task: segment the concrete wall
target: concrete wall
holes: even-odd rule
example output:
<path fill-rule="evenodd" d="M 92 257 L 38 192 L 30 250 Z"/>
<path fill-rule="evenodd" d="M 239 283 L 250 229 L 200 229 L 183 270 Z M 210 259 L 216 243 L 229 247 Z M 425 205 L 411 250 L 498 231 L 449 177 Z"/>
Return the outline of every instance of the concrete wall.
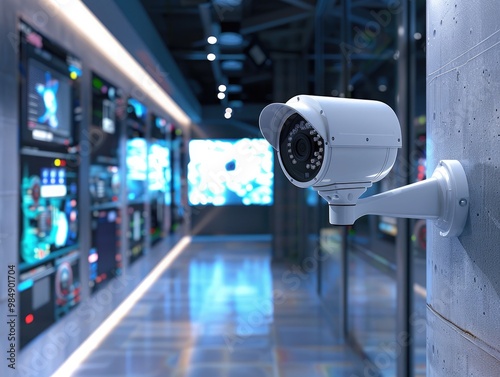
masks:
<path fill-rule="evenodd" d="M 470 187 L 470 217 L 460 238 L 442 239 L 434 228 L 428 227 L 429 254 L 427 259 L 428 293 L 427 371 L 429 376 L 500 376 L 500 368 L 500 152 L 500 23 L 498 17 L 500 13 L 500 3 L 496 0 L 473 1 L 469 0 L 427 0 L 428 25 L 427 66 L 428 172 L 432 172 L 440 159 L 458 159 L 463 163 Z"/>

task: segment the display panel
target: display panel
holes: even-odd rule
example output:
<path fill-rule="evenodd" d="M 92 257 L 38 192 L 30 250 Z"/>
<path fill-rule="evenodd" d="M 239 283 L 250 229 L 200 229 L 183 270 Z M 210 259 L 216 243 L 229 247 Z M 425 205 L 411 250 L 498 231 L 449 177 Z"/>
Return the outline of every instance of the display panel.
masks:
<path fill-rule="evenodd" d="M 22 348 L 54 323 L 55 319 L 55 300 L 54 269 L 49 266 L 40 266 L 25 274 L 21 274 L 19 286 L 18 285 L 20 304 L 19 310 L 20 322 L 20 348 Z"/>
<path fill-rule="evenodd" d="M 94 205 L 108 203 L 118 202 L 120 198 L 120 175 L 118 166 L 94 164 L 90 166 L 89 184 L 89 188 L 91 200 L 91 204 Z"/>
<path fill-rule="evenodd" d="M 141 132 L 145 132 L 145 127 L 147 123 L 147 108 L 140 102 L 133 98 L 129 98 L 127 102 L 127 125 L 132 128 L 140 131 Z"/>
<path fill-rule="evenodd" d="M 163 118 L 154 116 L 151 132 L 151 139 L 148 158 L 148 170 L 149 168 L 148 180 L 150 203 L 150 239 L 152 244 L 156 243 L 168 233 L 171 225 L 170 214 L 170 210 L 168 207 L 171 203 L 172 177 L 169 123 Z"/>
<path fill-rule="evenodd" d="M 148 158 L 149 166 L 148 183 L 150 192 L 165 192 L 170 191 L 171 182 L 172 178 L 171 179 L 170 151 L 167 147 L 165 141 L 153 141 L 150 147 Z"/>
<path fill-rule="evenodd" d="M 147 143 L 145 139 L 137 137 L 132 139 L 127 140 L 126 169 L 127 167 L 127 199 L 131 202 L 144 200 L 146 190 L 148 154 L 147 149 Z"/>
<path fill-rule="evenodd" d="M 183 137 L 181 129 L 172 124 L 170 127 L 171 147 L 172 185 L 171 197 L 172 199 L 171 204 L 172 224 L 171 229 L 174 233 L 179 228 L 183 221 L 184 213 L 182 198 L 182 183 L 183 171 L 181 157 L 182 157 L 183 143 Z"/>
<path fill-rule="evenodd" d="M 127 133 L 126 156 L 127 198 L 129 202 L 144 202 L 147 188 L 148 152 L 147 142 L 145 138 L 147 111 L 146 107 L 138 101 L 130 97 L 127 102 Z"/>
<path fill-rule="evenodd" d="M 263 139 L 241 139 L 239 140 L 191 140 L 189 144 L 188 185 L 189 201 L 190 205 L 213 205 L 217 206 L 230 205 L 273 205 L 273 155 L 270 145 Z"/>
<path fill-rule="evenodd" d="M 121 274 L 122 264 L 122 260 L 120 252 L 120 230 L 121 218 L 119 209 L 108 209 L 106 210 L 98 210 L 92 211 L 92 221 L 91 225 L 92 231 L 92 243 L 88 258 L 90 272 L 89 277 L 91 290 L 94 292 L 105 282 L 109 279 Z"/>
<path fill-rule="evenodd" d="M 47 262 L 20 274 L 20 282 L 18 286 L 20 301 L 20 348 L 22 348 L 37 336 L 47 329 L 54 322 L 65 315 L 80 302 L 81 288 L 79 273 L 79 263 L 80 253 L 75 250 L 60 257 Z"/>
<path fill-rule="evenodd" d="M 78 199 L 77 192 L 78 188 L 77 173 L 64 158 L 51 158 L 43 156 L 36 156 L 22 155 L 21 160 L 21 175 L 20 252 L 21 270 L 47 259 L 58 256 L 62 252 L 75 248 L 78 242 Z"/>
<path fill-rule="evenodd" d="M 80 302 L 80 295 L 81 291 L 79 271 L 79 264 L 80 252 L 73 252 L 57 260 L 55 264 L 55 276 L 54 280 L 55 298 L 55 319 L 57 320 L 65 315 Z"/>
<path fill-rule="evenodd" d="M 92 123 L 89 130 L 89 137 L 91 141 L 92 155 L 94 161 L 107 162 L 109 158 L 117 159 L 118 155 L 121 122 L 125 113 L 125 102 L 120 89 L 101 78 L 97 75 L 93 73 L 92 80 Z"/>
<path fill-rule="evenodd" d="M 60 47 L 52 43 L 25 23 L 21 22 L 20 68 L 21 98 L 21 142 L 23 147 L 33 147 L 64 152 L 70 152 L 72 146 L 77 144 L 78 125 L 81 119 L 81 111 L 79 97 L 79 78 L 81 74 L 81 62 Z"/>
<path fill-rule="evenodd" d="M 133 262 L 143 255 L 144 251 L 144 242 L 146 233 L 145 220 L 145 212 L 143 204 L 132 205 L 127 207 L 128 215 L 128 221 L 129 221 L 127 234 L 129 245 L 128 255 L 129 259 L 129 264 Z"/>

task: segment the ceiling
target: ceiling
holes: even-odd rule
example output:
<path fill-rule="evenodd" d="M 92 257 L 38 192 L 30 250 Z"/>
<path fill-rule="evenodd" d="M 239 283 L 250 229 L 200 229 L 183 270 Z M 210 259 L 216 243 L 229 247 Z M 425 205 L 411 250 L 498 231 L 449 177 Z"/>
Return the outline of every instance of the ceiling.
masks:
<path fill-rule="evenodd" d="M 357 93 L 357 97 L 385 97 L 395 75 L 396 45 L 396 14 L 393 0 L 350 0 L 349 25 L 352 44 L 342 45 L 342 3 L 346 1 L 333 0 L 140 0 L 202 107 L 204 121 L 223 120 L 226 108 L 231 106 L 235 118 L 254 126 L 260 109 L 266 104 L 275 100 L 283 100 L 296 94 L 296 90 L 306 91 L 311 94 L 342 95 L 342 62 L 344 54 L 349 54 L 350 90 Z M 225 98 L 218 99 L 220 84 L 226 85 Z M 208 36 L 215 36 L 218 41 L 212 45 L 207 42 Z M 206 60 L 209 53 L 217 55 L 214 61 Z"/>

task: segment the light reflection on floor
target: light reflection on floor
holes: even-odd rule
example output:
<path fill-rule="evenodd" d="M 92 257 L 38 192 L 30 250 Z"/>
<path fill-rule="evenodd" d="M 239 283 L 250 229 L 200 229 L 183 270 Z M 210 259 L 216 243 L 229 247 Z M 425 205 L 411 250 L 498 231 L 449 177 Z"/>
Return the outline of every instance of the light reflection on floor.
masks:
<path fill-rule="evenodd" d="M 177 261 L 172 265 L 74 375 L 78 377 L 120 376 L 227 377 L 262 377 L 267 376 L 294 377 L 363 377 L 363 361 L 334 333 L 335 318 L 328 318 L 316 295 L 304 279 L 293 279 L 293 274 L 283 275 L 288 269 L 283 265 L 271 263 L 269 242 L 215 238 L 194 238 L 193 242 Z"/>

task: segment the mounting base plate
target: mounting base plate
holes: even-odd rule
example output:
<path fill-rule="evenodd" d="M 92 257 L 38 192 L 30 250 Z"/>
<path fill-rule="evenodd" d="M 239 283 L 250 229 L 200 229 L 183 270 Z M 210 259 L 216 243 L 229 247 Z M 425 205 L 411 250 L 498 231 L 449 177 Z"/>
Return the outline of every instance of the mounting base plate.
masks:
<path fill-rule="evenodd" d="M 443 206 L 441 212 L 441 216 L 433 222 L 440 230 L 440 235 L 446 237 L 459 236 L 462 232 L 468 216 L 469 206 L 469 193 L 468 184 L 465 172 L 460 162 L 456 160 L 441 160 L 439 163 L 432 176 L 438 180 L 440 186 L 442 197 L 441 202 Z"/>

